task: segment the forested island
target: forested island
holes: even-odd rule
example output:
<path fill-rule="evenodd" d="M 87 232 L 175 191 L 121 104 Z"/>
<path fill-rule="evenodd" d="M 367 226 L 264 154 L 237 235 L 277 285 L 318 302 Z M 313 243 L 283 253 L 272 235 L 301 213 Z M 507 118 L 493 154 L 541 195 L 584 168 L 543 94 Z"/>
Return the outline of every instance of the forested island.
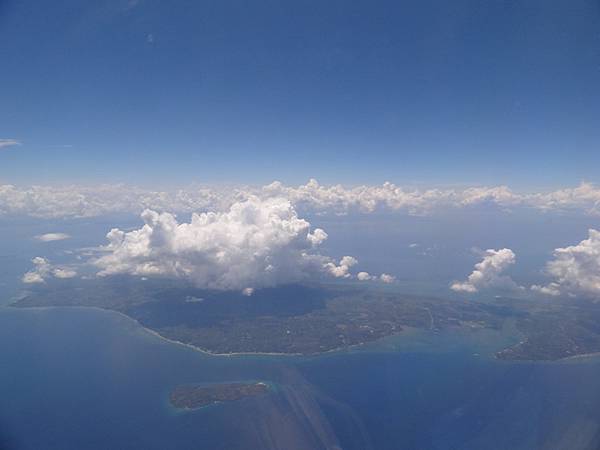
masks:
<path fill-rule="evenodd" d="M 170 402 L 174 407 L 182 409 L 195 409 L 217 403 L 236 401 L 246 397 L 255 396 L 267 393 L 269 389 L 268 384 L 261 382 L 254 383 L 222 383 L 206 385 L 181 385 L 174 388 L 170 393 L 169 398 Z"/>

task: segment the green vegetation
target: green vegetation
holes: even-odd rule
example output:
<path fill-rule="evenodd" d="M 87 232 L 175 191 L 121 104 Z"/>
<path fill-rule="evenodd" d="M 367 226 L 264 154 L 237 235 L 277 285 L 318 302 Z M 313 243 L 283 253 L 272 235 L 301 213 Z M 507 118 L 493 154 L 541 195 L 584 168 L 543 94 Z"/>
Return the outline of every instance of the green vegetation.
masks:
<path fill-rule="evenodd" d="M 290 286 L 260 290 L 250 297 L 237 293 L 201 290 L 169 280 L 152 280 L 142 281 L 127 277 L 52 283 L 31 293 L 13 305 L 19 307 L 52 306 L 90 306 L 119 311 L 166 338 L 188 344 L 214 354 L 250 353 L 316 354 L 374 341 L 411 327 L 435 331 L 453 328 L 474 329 L 483 328 L 500 329 L 507 320 L 512 320 L 523 337 L 520 343 L 497 353 L 497 358 L 513 360 L 554 360 L 600 351 L 600 305 L 582 300 L 535 300 L 495 299 L 491 301 L 456 299 L 423 298 L 350 285 L 321 287 Z"/>
<path fill-rule="evenodd" d="M 259 395 L 267 393 L 269 389 L 268 385 L 259 381 L 258 383 L 232 383 L 228 384 L 224 383 L 200 386 L 190 385 L 183 385 L 175 387 L 171 392 L 169 396 L 169 400 L 174 407 L 184 409 L 193 409 L 217 403 L 235 401 L 247 397 Z"/>

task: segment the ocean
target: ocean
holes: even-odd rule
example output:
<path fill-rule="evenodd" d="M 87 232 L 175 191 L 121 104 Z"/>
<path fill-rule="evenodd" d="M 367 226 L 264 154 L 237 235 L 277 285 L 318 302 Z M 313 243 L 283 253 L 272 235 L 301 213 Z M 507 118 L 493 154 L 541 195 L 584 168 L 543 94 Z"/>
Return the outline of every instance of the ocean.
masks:
<path fill-rule="evenodd" d="M 82 308 L 16 309 L 0 307 L 0 449 L 265 449 L 274 448 L 297 449 L 339 448 L 348 449 L 476 450 L 487 449 L 590 449 L 598 447 L 600 407 L 600 358 L 590 358 L 554 363 L 499 362 L 489 356 L 493 350 L 506 344 L 511 337 L 491 332 L 410 332 L 361 348 L 314 357 L 291 357 L 253 356 L 215 357 L 157 338 L 131 320 L 113 312 Z M 188 411 L 175 410 L 168 402 L 168 392 L 177 384 L 238 381 L 266 380 L 275 386 L 269 395 Z"/>

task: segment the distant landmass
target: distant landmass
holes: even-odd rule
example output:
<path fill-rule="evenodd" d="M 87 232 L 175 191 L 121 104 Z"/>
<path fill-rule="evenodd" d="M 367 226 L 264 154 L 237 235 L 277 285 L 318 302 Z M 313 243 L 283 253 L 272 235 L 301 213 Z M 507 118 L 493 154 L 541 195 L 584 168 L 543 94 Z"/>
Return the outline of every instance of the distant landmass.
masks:
<path fill-rule="evenodd" d="M 267 393 L 269 389 L 268 384 L 261 382 L 254 383 L 222 383 L 198 386 L 194 385 L 181 385 L 174 388 L 169 395 L 170 402 L 174 407 L 182 409 L 195 409 L 217 403 L 235 401 L 247 397 L 259 395 Z"/>
<path fill-rule="evenodd" d="M 56 282 L 33 292 L 14 303 L 15 307 L 76 306 L 95 307 L 117 311 L 130 317 L 164 338 L 186 344 L 213 354 L 259 353 L 278 354 L 317 354 L 371 342 L 400 332 L 407 327 L 437 331 L 454 328 L 477 329 L 499 329 L 512 323 L 521 335 L 520 343 L 496 353 L 498 358 L 513 360 L 553 360 L 600 352 L 600 305 L 586 301 L 557 301 L 498 299 L 492 301 L 428 298 L 400 294 L 381 289 L 364 288 L 354 285 L 344 286 L 310 287 L 297 285 L 258 290 L 250 297 L 238 293 L 202 290 L 167 280 L 152 280 L 142 281 L 127 277 L 105 279 Z"/>

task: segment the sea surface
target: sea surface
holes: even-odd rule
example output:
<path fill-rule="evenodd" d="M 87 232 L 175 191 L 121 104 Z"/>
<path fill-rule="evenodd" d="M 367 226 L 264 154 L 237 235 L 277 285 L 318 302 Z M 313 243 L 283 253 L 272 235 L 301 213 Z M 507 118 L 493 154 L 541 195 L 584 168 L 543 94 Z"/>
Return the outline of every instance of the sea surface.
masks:
<path fill-rule="evenodd" d="M 490 353 L 515 338 L 502 333 L 464 331 L 439 333 L 411 331 L 361 348 L 315 357 L 278 357 L 256 356 L 214 357 L 158 338 L 127 318 L 113 312 L 82 308 L 17 309 L 0 307 L 0 449 L 124 449 L 316 449 L 320 448 L 444 450 L 457 449 L 598 449 L 600 402 L 600 359 L 591 358 L 555 363 L 513 363 L 491 359 Z M 235 381 L 266 380 L 275 386 L 269 395 L 188 411 L 177 411 L 167 403 L 169 390 L 177 384 Z"/>

